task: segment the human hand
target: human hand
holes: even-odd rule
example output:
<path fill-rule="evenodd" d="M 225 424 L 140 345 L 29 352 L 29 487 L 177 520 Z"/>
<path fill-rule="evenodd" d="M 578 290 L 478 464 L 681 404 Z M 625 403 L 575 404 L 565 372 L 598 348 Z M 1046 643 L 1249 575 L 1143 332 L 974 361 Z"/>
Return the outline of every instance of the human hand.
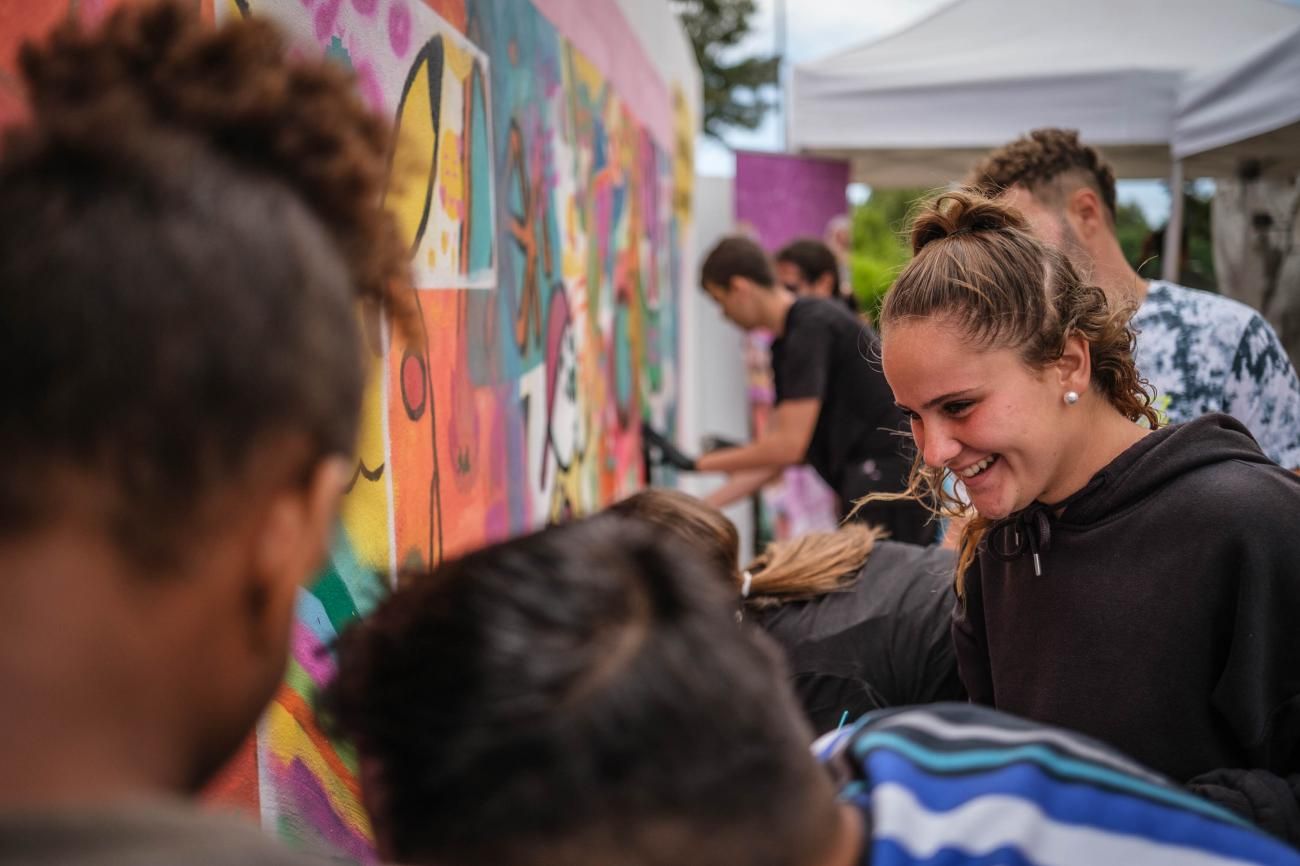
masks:
<path fill-rule="evenodd" d="M 656 431 L 647 423 L 643 422 L 642 427 L 642 434 L 643 438 L 650 449 L 651 459 L 655 462 L 669 465 L 683 471 L 696 471 L 696 460 L 688 456 L 679 449 L 666 437 Z M 658 459 L 654 460 L 654 453 L 658 452 Z"/>

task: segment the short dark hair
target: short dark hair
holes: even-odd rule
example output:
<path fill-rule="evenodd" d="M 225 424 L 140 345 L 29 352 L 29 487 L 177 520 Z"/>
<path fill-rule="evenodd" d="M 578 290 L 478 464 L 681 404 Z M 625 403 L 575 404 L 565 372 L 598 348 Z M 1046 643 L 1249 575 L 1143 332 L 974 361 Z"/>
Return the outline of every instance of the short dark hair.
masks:
<path fill-rule="evenodd" d="M 384 242 L 393 229 L 380 204 L 387 153 L 387 128 L 362 106 L 346 73 L 323 61 L 291 64 L 278 33 L 266 21 L 241 21 L 214 31 L 176 3 L 118 9 L 95 34 L 66 23 L 42 46 L 25 46 L 21 61 L 31 96 L 32 120 L 8 134 L 0 161 L 0 362 L 7 384 L 0 416 L 0 445 L 10 462 L 0 486 L 0 525 L 5 533 L 21 532 L 59 512 L 73 496 L 51 481 L 86 480 L 103 489 L 102 520 L 124 551 L 144 564 L 168 566 L 187 543 L 176 530 L 193 524 L 214 491 L 244 471 L 248 458 L 272 436 L 289 435 L 304 441 L 303 477 L 320 457 L 353 451 L 364 379 L 363 353 L 355 309 L 358 296 L 383 302 L 389 279 L 405 267 L 404 250 Z"/>
<path fill-rule="evenodd" d="M 724 289 L 729 289 L 731 279 L 738 276 L 746 278 L 765 288 L 773 288 L 776 282 L 771 263 L 766 253 L 755 241 L 743 236 L 730 236 L 719 241 L 706 256 L 701 267 L 701 287 L 711 284 Z"/>
<path fill-rule="evenodd" d="M 976 165 L 966 183 L 986 197 L 994 197 L 1014 186 L 1022 186 L 1039 198 L 1054 204 L 1058 203 L 1063 190 L 1055 188 L 1059 180 L 1068 175 L 1074 175 L 1082 182 L 1094 189 L 1102 200 L 1113 222 L 1117 214 L 1115 177 L 1113 170 L 1097 149 L 1081 142 L 1077 130 L 1041 127 L 994 151 Z"/>
<path fill-rule="evenodd" d="M 688 555 L 676 539 L 635 520 L 604 514 L 490 547 L 415 577 L 339 640 L 339 674 L 324 695 L 324 717 L 379 769 L 377 825 L 399 862 L 515 866 L 552 863 L 657 866 L 687 862 L 797 866 L 828 843 L 836 809 L 829 777 L 807 752 L 811 736 L 784 682 L 776 648 L 758 631 L 736 627 L 733 599 L 708 559 Z"/>

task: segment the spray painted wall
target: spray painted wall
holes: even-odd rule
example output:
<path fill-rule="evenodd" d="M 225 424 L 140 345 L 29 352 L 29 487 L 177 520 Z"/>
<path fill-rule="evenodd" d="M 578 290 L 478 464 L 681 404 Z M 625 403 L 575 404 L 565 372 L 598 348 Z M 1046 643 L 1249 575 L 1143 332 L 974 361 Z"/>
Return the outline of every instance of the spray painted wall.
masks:
<path fill-rule="evenodd" d="M 361 806 L 355 753 L 321 733 L 313 714 L 315 696 L 334 668 L 327 647 L 349 622 L 373 608 L 390 587 L 379 575 L 427 565 L 467 548 L 593 509 L 641 486 L 640 421 L 671 429 L 678 423 L 678 317 L 690 252 L 694 133 L 699 109 L 699 74 L 667 3 L 608 0 L 192 0 L 209 21 L 263 15 L 282 24 L 302 54 L 327 56 L 353 70 L 364 98 L 397 126 L 393 179 L 387 197 L 411 251 L 420 326 L 414 340 L 398 339 L 381 327 L 367 337 L 374 358 L 355 468 L 332 558 L 314 585 L 299 596 L 289 674 L 251 742 L 209 793 L 209 800 L 258 814 L 268 828 L 290 839 L 372 860 L 371 832 Z M 20 41 L 40 36 L 68 14 L 92 24 L 123 0 L 0 0 L 0 127 L 26 115 L 13 64 Z"/>
<path fill-rule="evenodd" d="M 388 589 L 375 574 L 432 563 L 459 551 L 598 507 L 641 486 L 640 421 L 671 428 L 677 423 L 677 316 L 689 235 L 696 71 L 684 64 L 680 80 L 666 79 L 614 0 L 581 3 L 549 0 L 216 0 L 215 18 L 264 15 L 284 25 L 301 51 L 321 52 L 353 69 L 365 99 L 396 122 L 394 173 L 387 199 L 410 246 L 422 329 L 412 340 L 382 330 L 369 336 L 374 359 L 355 471 L 331 563 L 316 585 L 300 597 L 289 676 L 251 746 L 217 789 L 218 800 L 255 805 L 267 826 L 292 840 L 322 842 L 360 859 L 370 859 L 371 836 L 360 803 L 354 753 L 322 735 L 311 714 L 314 697 L 333 671 L 327 646 L 350 620 L 372 608 Z"/>

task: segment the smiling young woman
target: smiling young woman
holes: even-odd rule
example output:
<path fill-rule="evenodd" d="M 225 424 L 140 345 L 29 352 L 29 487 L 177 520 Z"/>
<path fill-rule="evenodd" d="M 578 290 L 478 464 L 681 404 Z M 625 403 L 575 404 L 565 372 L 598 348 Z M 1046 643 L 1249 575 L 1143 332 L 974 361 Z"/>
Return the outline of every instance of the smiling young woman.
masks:
<path fill-rule="evenodd" d="M 1021 214 L 1004 204 L 961 192 L 943 194 L 914 221 L 913 257 L 886 298 L 880 318 L 884 372 L 918 447 L 908 492 L 945 516 L 975 511 L 961 538 L 953 634 L 962 680 L 972 700 L 1034 719 L 1075 728 L 1107 741 L 1171 776 L 1262 821 L 1281 836 L 1300 839 L 1300 649 L 1293 632 L 1300 605 L 1300 479 L 1265 458 L 1244 427 L 1223 414 L 1156 431 L 1153 395 L 1134 367 L 1130 310 L 1110 308 L 1102 290 L 1085 282 L 1062 254 L 1033 238 Z M 944 482 L 961 481 L 964 499 L 944 489 Z"/>

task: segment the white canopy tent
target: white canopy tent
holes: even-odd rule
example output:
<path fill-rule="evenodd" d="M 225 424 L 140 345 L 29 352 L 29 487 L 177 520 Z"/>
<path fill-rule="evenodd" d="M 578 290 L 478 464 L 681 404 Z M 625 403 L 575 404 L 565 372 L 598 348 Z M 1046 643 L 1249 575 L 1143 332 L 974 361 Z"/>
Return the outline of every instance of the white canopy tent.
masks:
<path fill-rule="evenodd" d="M 1054 126 L 1080 129 L 1083 139 L 1102 148 L 1120 177 L 1167 177 L 1179 188 L 1184 174 L 1198 176 L 1200 165 L 1170 160 L 1180 94 L 1190 72 L 1244 62 L 1264 45 L 1300 24 L 1300 8 L 1269 0 L 957 0 L 902 32 L 794 68 L 788 96 L 788 140 L 793 151 L 849 160 L 853 179 L 880 186 L 938 186 L 962 177 L 979 156 L 1035 127 Z M 1177 195 L 1166 245 L 1176 245 L 1181 227 Z M 1176 267 L 1177 255 L 1164 256 L 1166 268 Z"/>
<path fill-rule="evenodd" d="M 1174 158 L 1190 162 L 1208 175 L 1223 177 L 1237 175 L 1244 161 L 1254 161 L 1262 174 L 1289 177 L 1300 171 L 1300 20 L 1293 27 L 1270 39 L 1240 60 L 1189 76 L 1180 98 L 1172 147 Z"/>

